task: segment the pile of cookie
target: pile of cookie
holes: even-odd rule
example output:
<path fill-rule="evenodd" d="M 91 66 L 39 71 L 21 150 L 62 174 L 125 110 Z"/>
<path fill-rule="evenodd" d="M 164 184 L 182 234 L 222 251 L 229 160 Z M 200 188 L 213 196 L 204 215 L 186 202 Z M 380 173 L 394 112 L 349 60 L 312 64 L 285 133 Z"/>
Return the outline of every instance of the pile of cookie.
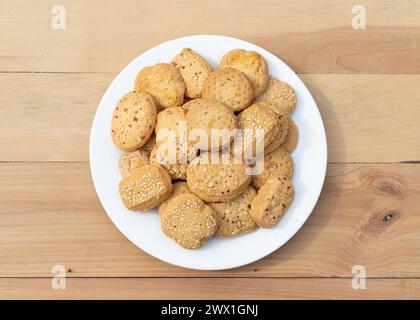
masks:
<path fill-rule="evenodd" d="M 184 248 L 192 249 L 200 247 L 212 236 L 229 237 L 252 231 L 259 227 L 268 228 L 274 226 L 286 212 L 294 198 L 294 189 L 291 179 L 294 168 L 290 154 L 297 145 L 298 130 L 291 117 L 296 105 L 296 94 L 291 86 L 269 74 L 267 62 L 258 52 L 237 49 L 227 52 L 222 58 L 216 71 L 201 55 L 186 47 L 169 63 L 160 63 L 140 70 L 135 80 L 134 89 L 119 100 L 112 115 L 111 136 L 115 145 L 125 152 L 118 161 L 122 178 L 119 184 L 120 197 L 127 208 L 134 211 L 146 211 L 158 205 L 162 231 Z M 237 129 L 263 130 L 264 147 L 262 152 L 257 153 L 252 139 L 252 155 L 263 160 L 263 171 L 257 175 L 249 175 L 246 169 L 253 165 L 247 158 L 237 161 L 236 153 L 232 153 L 231 139 L 210 139 L 214 129 L 231 131 Z M 199 129 L 208 134 L 208 140 L 199 139 L 187 142 L 184 149 L 178 131 L 185 122 L 189 131 Z M 172 155 L 156 152 L 164 142 L 161 132 L 175 133 L 175 157 L 167 162 Z M 202 161 L 209 158 L 225 159 L 219 162 Z"/>

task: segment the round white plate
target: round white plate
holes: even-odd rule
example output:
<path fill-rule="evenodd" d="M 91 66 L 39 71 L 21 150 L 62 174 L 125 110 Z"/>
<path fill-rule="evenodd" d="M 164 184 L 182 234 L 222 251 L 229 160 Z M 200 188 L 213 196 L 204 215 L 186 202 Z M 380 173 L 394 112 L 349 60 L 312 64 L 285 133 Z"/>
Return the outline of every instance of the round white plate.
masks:
<path fill-rule="evenodd" d="M 181 38 L 165 42 L 141 54 L 118 74 L 105 93 L 98 107 L 92 126 L 90 141 L 90 166 L 95 187 L 102 205 L 112 221 L 127 238 L 144 251 L 159 259 L 175 265 L 191 269 L 218 270 L 238 267 L 258 260 L 268 255 L 283 245 L 299 230 L 311 213 L 318 199 L 325 177 L 327 161 L 327 146 L 324 126 L 318 109 L 308 89 L 295 73 L 281 60 L 269 52 L 251 43 L 230 37 L 213 35 L 200 35 Z M 293 203 L 281 221 L 273 229 L 259 229 L 254 232 L 229 239 L 212 238 L 202 248 L 194 250 L 183 249 L 172 240 L 164 235 L 161 230 L 157 210 L 153 209 L 146 213 L 135 213 L 126 209 L 120 199 L 118 188 L 118 183 L 121 179 L 118 167 L 118 159 L 121 153 L 112 143 L 110 135 L 110 127 L 112 112 L 119 98 L 132 89 L 136 75 L 140 69 L 161 62 L 169 62 L 184 47 L 191 48 L 203 56 L 216 68 L 221 56 L 228 51 L 237 48 L 259 52 L 268 61 L 270 73 L 292 85 L 297 93 L 297 106 L 292 116 L 299 129 L 299 143 L 292 155 L 295 165 L 295 172 L 293 178 L 296 194 Z"/>

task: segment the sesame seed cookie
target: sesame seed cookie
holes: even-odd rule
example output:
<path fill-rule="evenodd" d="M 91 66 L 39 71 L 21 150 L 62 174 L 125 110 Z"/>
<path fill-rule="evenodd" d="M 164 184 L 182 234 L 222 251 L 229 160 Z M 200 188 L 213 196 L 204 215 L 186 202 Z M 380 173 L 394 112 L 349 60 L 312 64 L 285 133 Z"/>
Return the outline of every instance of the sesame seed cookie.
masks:
<path fill-rule="evenodd" d="M 282 130 L 284 124 L 276 113 L 271 110 L 266 103 L 260 102 L 252 105 L 243 111 L 238 116 L 238 122 L 241 129 L 250 129 L 252 134 L 252 145 L 245 140 L 240 144 L 235 146 L 235 154 L 237 154 L 236 148 L 242 148 L 245 158 L 249 155 L 255 156 L 261 153 L 257 148 L 257 142 L 264 140 L 264 148 L 274 141 L 280 130 Z M 265 133 L 263 137 L 258 136 L 258 129 L 261 129 Z M 252 155 L 249 149 L 247 148 L 252 148 Z M 244 132 L 246 140 L 246 132 Z"/>
<path fill-rule="evenodd" d="M 180 194 L 185 194 L 187 193 L 192 194 L 186 182 L 184 181 L 178 181 L 174 183 L 173 184 L 173 191 L 170 197 L 161 204 L 160 203 L 159 209 L 159 213 L 163 212 L 167 207 L 170 201 Z"/>
<path fill-rule="evenodd" d="M 133 151 L 139 148 L 147 142 L 153 132 L 156 120 L 157 109 L 153 97 L 146 93 L 133 91 L 124 95 L 118 102 L 113 112 L 111 124 L 111 136 L 114 143 L 117 147 L 125 151 Z"/>
<path fill-rule="evenodd" d="M 266 61 L 261 55 L 256 52 L 252 51 L 248 51 L 241 49 L 235 49 L 225 54 L 222 58 L 220 62 L 220 68 L 231 67 L 237 69 L 245 74 L 251 82 L 254 90 L 254 96 L 258 97 L 267 89 L 269 82 L 268 66 Z"/>
<path fill-rule="evenodd" d="M 181 247 L 188 249 L 195 249 L 200 247 L 211 237 L 216 233 L 218 226 L 218 221 L 215 213 L 213 209 L 198 197 L 192 194 L 185 193 L 187 194 L 180 194 L 170 201 L 167 207 L 161 210 L 160 217 L 161 227 L 163 232 L 178 243 Z"/>
<path fill-rule="evenodd" d="M 227 152 L 222 153 L 218 152 L 213 153 L 203 152 L 188 165 L 187 172 L 187 183 L 191 191 L 202 199 L 209 202 L 226 202 L 235 198 L 246 190 L 251 180 L 251 176 L 247 174 L 247 165 L 243 163 L 235 163 L 234 158 Z"/>
<path fill-rule="evenodd" d="M 208 204 L 217 212 L 219 223 L 219 227 L 216 235 L 220 237 L 229 237 L 255 230 L 256 226 L 255 222 L 250 218 L 251 204 L 252 200 L 258 193 L 251 187 L 249 187 L 245 192 L 229 202 L 221 203 L 212 203 Z"/>
<path fill-rule="evenodd" d="M 290 113 L 294 111 L 296 105 L 297 99 L 296 93 L 294 89 L 288 84 L 270 75 L 270 81 L 269 85 L 267 89 L 256 101 L 264 101 L 270 103 L 273 110 L 277 113 L 280 111 L 282 111 L 286 113 Z"/>
<path fill-rule="evenodd" d="M 146 211 L 157 206 L 167 199 L 171 195 L 173 188 L 169 174 L 164 168 L 158 165 L 149 164 L 135 169 L 126 177 L 121 180 L 119 184 L 119 189 L 121 198 L 124 204 L 129 210 L 140 211 Z"/>
<path fill-rule="evenodd" d="M 204 82 L 212 71 L 211 65 L 200 55 L 189 48 L 184 48 L 172 61 L 173 65 L 179 70 L 184 80 L 185 84 L 185 96 L 192 98 L 197 98 L 201 96 L 202 91 Z"/>
<path fill-rule="evenodd" d="M 135 169 L 143 166 L 149 164 L 149 159 L 150 155 L 149 154 L 146 150 L 140 149 L 135 151 L 127 153 L 122 154 L 120 158 L 119 159 L 119 167 L 122 177 L 125 177 L 129 175 L 129 173 Z"/>
<path fill-rule="evenodd" d="M 251 83 L 245 75 L 239 70 L 232 68 L 223 68 L 212 72 L 204 83 L 202 97 L 206 99 L 218 101 L 225 104 L 234 111 L 240 111 L 249 106 L 253 100 L 253 89 Z"/>
<path fill-rule="evenodd" d="M 222 148 L 229 144 L 231 140 L 231 136 L 230 133 L 238 127 L 237 119 L 232 110 L 220 102 L 203 99 L 195 99 L 183 105 L 183 109 L 187 111 L 186 117 L 188 125 L 189 134 L 192 134 L 191 130 L 202 130 L 206 135 L 207 141 L 201 141 L 197 136 L 195 139 L 191 139 L 192 144 L 198 148 L 203 150 L 207 150 L 211 149 L 214 150 L 220 147 Z M 212 129 L 221 130 L 225 131 L 219 131 L 220 135 L 212 137 Z M 213 131 L 213 135 L 215 135 L 215 131 Z"/>
<path fill-rule="evenodd" d="M 289 152 L 292 152 L 296 147 L 298 142 L 299 136 L 299 131 L 294 121 L 290 118 L 289 117 L 288 124 L 289 122 L 287 134 L 283 143 L 283 147 Z"/>
<path fill-rule="evenodd" d="M 254 175 L 252 178 L 253 182 L 253 186 L 259 189 L 265 184 L 269 177 L 274 176 L 286 176 L 287 178 L 291 178 L 293 174 L 294 168 L 293 161 L 289 153 L 282 147 L 278 148 L 269 154 L 265 156 L 264 161 L 264 168 L 263 172 L 259 175 Z"/>
<path fill-rule="evenodd" d="M 135 81 L 135 86 L 136 90 L 147 92 L 153 96 L 156 100 L 157 106 L 163 108 L 163 109 L 182 105 L 185 91 L 185 85 L 182 77 L 178 69 L 170 64 L 160 63 L 153 66 L 146 67 L 139 72 Z"/>
<path fill-rule="evenodd" d="M 157 149 L 158 151 L 158 147 L 159 146 L 155 145 L 152 150 L 150 154 L 150 163 L 153 164 L 159 164 L 167 170 L 170 175 L 171 179 L 177 179 L 186 180 L 186 174 L 188 165 L 187 163 L 181 164 L 180 162 L 179 164 L 177 160 L 174 161 L 170 159 L 171 157 L 161 153 L 158 154 Z"/>
<path fill-rule="evenodd" d="M 252 199 L 250 216 L 259 227 L 268 228 L 273 227 L 283 216 L 286 212 L 294 198 L 295 191 L 291 180 L 283 176 L 278 176 L 272 177 L 258 190 L 258 195 Z"/>
<path fill-rule="evenodd" d="M 272 152 L 282 145 L 285 142 L 288 132 L 290 126 L 289 121 L 291 121 L 289 116 L 285 114 L 281 111 L 280 110 L 278 115 L 280 124 L 280 129 L 278 133 L 274 139 L 269 145 L 265 147 L 264 154 L 268 154 Z"/>

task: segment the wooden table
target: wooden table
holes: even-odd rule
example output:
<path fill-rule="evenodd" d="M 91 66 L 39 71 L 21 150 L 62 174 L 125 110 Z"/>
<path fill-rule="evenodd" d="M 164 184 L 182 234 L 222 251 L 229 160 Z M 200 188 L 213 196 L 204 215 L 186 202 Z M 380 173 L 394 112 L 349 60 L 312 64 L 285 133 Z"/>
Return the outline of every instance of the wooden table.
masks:
<path fill-rule="evenodd" d="M 66 30 L 56 30 L 51 27 L 52 11 L 57 1 L 22 1 L 2 0 L 0 9 L 0 298 L 154 298 L 263 298 L 268 299 L 299 298 L 420 298 L 420 3 L 416 1 L 359 1 L 366 9 L 367 27 L 363 30 L 353 30 L 352 23 L 354 1 L 224 1 L 105 1 L 59 0 L 66 11 Z M 99 100 L 114 77 L 128 62 L 147 49 L 167 40 L 191 34 L 222 34 L 241 38 L 257 44 L 276 54 L 298 72 L 316 99 L 326 126 L 329 150 L 328 172 L 322 195 L 311 217 L 297 235 L 282 248 L 265 259 L 239 269 L 216 272 L 193 271 L 171 266 L 144 253 L 127 240 L 113 225 L 99 203 L 91 179 L 88 160 L 89 131 Z M 56 265 L 64 266 L 67 278 L 65 290 L 54 290 L 51 285 L 52 269 Z M 352 267 L 361 264 L 366 270 L 366 289 L 352 289 Z"/>

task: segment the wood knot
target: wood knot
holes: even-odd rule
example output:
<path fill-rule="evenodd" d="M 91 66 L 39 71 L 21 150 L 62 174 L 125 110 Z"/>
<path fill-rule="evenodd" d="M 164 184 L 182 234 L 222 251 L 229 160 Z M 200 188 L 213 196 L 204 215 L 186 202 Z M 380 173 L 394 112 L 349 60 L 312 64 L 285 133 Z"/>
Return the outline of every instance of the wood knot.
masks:
<path fill-rule="evenodd" d="M 375 177 L 372 182 L 372 186 L 381 193 L 386 195 L 389 196 L 402 198 L 404 194 L 404 185 L 398 181 L 395 180 L 391 178 L 381 176 L 379 177 Z"/>

